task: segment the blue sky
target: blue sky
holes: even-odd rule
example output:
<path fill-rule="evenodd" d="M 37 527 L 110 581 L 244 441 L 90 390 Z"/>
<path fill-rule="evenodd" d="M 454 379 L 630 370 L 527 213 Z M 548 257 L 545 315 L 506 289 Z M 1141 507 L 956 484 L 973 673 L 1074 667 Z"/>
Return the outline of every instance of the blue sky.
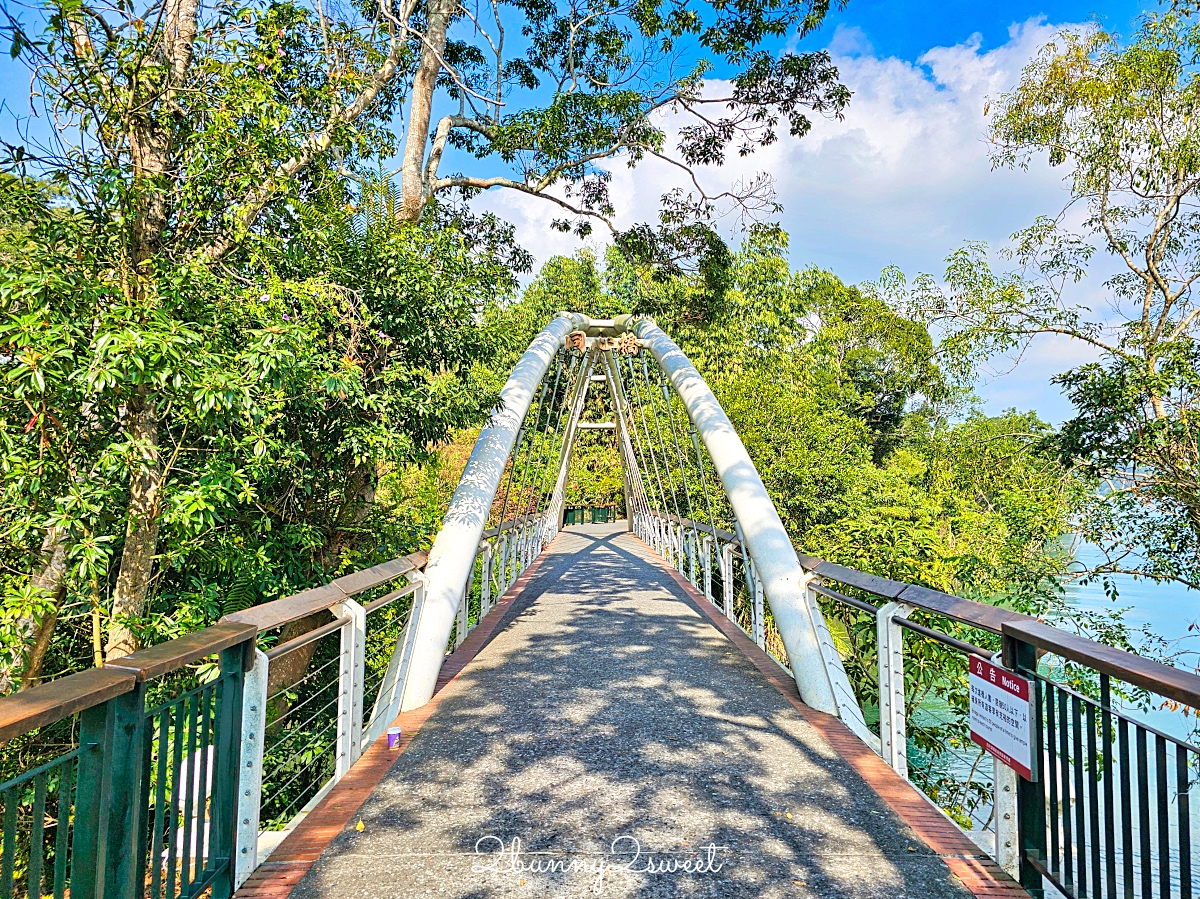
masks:
<path fill-rule="evenodd" d="M 1004 43 L 1010 25 L 1042 16 L 1052 23 L 1084 22 L 1098 17 L 1106 27 L 1126 35 L 1143 10 L 1154 8 L 1144 3 L 1089 0 L 1057 0 L 1050 2 L 1023 0 L 1019 2 L 983 3 L 976 0 L 945 0 L 896 3 L 885 0 L 851 0 L 845 10 L 831 14 L 828 24 L 856 26 L 864 32 L 880 54 L 914 60 L 932 47 L 953 45 L 964 41 L 973 33 L 981 34 L 985 46 Z"/>

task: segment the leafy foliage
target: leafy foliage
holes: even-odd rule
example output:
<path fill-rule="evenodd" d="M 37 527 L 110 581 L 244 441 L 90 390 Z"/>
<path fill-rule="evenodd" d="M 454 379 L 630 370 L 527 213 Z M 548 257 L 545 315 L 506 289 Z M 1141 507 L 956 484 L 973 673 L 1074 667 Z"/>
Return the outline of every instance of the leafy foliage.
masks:
<path fill-rule="evenodd" d="M 104 268 L 105 255 L 86 216 L 55 206 L 37 184 L 11 180 L 1 200 L 20 213 L 0 244 L 3 344 L 9 348 L 2 467 L 6 525 L 1 543 L 5 600 L 4 645 L 10 664 L 18 668 L 33 625 L 50 603 L 29 578 L 42 562 L 47 534 L 65 545 L 63 610 L 97 607 L 102 625 L 109 619 L 112 587 L 127 514 L 133 446 L 120 420 L 139 387 L 151 383 L 164 410 L 159 435 L 164 457 L 158 561 L 151 599 L 133 626 L 141 642 L 154 643 L 204 625 L 224 613 L 292 591 L 347 566 L 409 550 L 428 532 L 428 520 L 412 531 L 396 515 L 380 521 L 373 502 L 380 472 L 424 458 L 428 448 L 485 414 L 495 395 L 481 384 L 478 363 L 494 349 L 477 327 L 483 310 L 513 288 L 511 242 L 497 222 L 448 213 L 422 227 L 379 223 L 360 233 L 338 221 L 303 233 L 271 264 L 255 262 L 255 288 L 199 268 L 177 282 L 169 309 L 131 310 Z M 52 656 L 67 671 L 90 660 L 96 619 L 67 613 Z"/>
<path fill-rule="evenodd" d="M 1200 319 L 1193 287 L 1198 277 L 1200 138 L 1195 114 L 1200 86 L 1193 63 L 1200 46 L 1200 20 L 1190 5 L 1147 16 L 1127 46 L 1098 29 L 1064 33 L 1027 65 L 1019 85 L 995 103 L 991 121 L 996 165 L 1025 167 L 1036 154 L 1063 168 L 1071 202 L 1054 218 L 1042 217 L 1015 236 L 1002 255 L 1016 264 L 1010 271 L 995 271 L 984 246 L 972 243 L 949 257 L 944 288 L 923 277 L 908 294 L 912 313 L 940 329 L 940 352 L 956 372 L 1001 353 L 1020 357 L 1037 335 L 1058 335 L 1087 345 L 1099 358 L 1055 378 L 1075 407 L 1075 416 L 1044 444 L 1090 482 L 1089 501 L 1080 508 L 1077 527 L 1106 557 L 1092 575 L 1132 574 L 1200 586 L 1200 456 L 1192 422 L 1197 410 L 1197 323 Z M 1092 309 L 1069 300 L 1071 286 L 1085 278 L 1099 249 L 1120 269 L 1104 285 L 1105 301 Z"/>

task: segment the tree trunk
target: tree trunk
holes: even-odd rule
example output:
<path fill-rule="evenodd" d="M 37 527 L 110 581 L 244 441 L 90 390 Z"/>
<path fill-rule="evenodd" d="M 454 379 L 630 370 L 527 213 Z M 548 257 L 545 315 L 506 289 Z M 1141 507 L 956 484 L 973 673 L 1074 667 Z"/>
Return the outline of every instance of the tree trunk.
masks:
<path fill-rule="evenodd" d="M 412 98 L 401 173 L 401 196 L 396 215 L 401 221 L 416 222 L 419 218 L 430 195 L 424 164 L 429 135 L 434 96 L 445 50 L 448 26 L 456 4 L 455 0 L 430 0 L 427 7 L 427 24 L 418 67 L 414 75 L 412 86 Z"/>
<path fill-rule="evenodd" d="M 159 448 L 157 411 L 152 400 L 143 388 L 136 396 L 129 410 L 131 421 L 128 433 L 140 452 L 140 462 L 131 474 L 130 497 L 126 534 L 114 596 L 106 649 L 107 659 L 129 654 L 137 649 L 137 642 L 128 624 L 143 615 L 159 534 L 159 495 L 163 474 Z"/>
<path fill-rule="evenodd" d="M 65 575 L 67 566 L 65 534 L 53 527 L 45 534 L 41 548 L 42 568 L 31 578 L 31 586 L 52 599 L 52 608 L 39 617 L 27 616 L 16 623 L 24 644 L 20 655 L 8 669 L 0 671 L 0 694 L 7 693 L 16 679 L 20 677 L 20 689 L 24 689 L 38 682 L 47 646 L 57 620 L 58 610 L 65 596 Z"/>
<path fill-rule="evenodd" d="M 41 674 L 45 659 L 57 621 L 60 605 L 57 600 L 55 606 L 47 612 L 39 623 L 33 644 L 30 650 L 19 690 L 26 690 L 41 683 Z M 61 592 L 59 600 L 65 592 L 65 586 Z"/>
<path fill-rule="evenodd" d="M 303 677 L 316 651 L 319 641 L 315 641 L 272 660 L 268 670 L 267 695 L 272 695 L 295 684 Z M 288 623 L 281 629 L 277 646 L 299 637 L 329 622 L 331 618 L 329 611 L 320 611 Z"/>
<path fill-rule="evenodd" d="M 373 508 L 377 492 L 378 472 L 375 463 L 364 463 L 356 466 L 349 474 L 344 489 L 342 506 L 337 515 L 325 544 L 317 559 L 319 565 L 327 571 L 336 571 L 340 564 L 342 554 L 352 546 Z"/>

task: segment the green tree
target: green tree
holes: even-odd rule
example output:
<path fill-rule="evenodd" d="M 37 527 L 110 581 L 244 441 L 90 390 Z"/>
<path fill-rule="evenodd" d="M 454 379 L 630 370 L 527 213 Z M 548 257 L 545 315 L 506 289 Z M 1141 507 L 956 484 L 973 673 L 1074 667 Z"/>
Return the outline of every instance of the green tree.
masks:
<path fill-rule="evenodd" d="M 1193 287 L 1200 275 L 1198 189 L 1200 185 L 1200 131 L 1195 117 L 1200 89 L 1193 62 L 1200 47 L 1200 20 L 1189 10 L 1177 8 L 1147 17 L 1128 45 L 1097 29 L 1066 33 L 1043 49 L 1025 69 L 1018 87 L 995 102 L 991 123 L 996 165 L 1023 167 L 1044 152 L 1052 165 L 1064 165 L 1071 200 L 1055 218 L 1041 218 L 1016 236 L 1003 255 L 1017 264 L 1012 271 L 994 271 L 983 245 L 971 244 L 950 257 L 943 290 L 924 278 L 912 294 L 918 314 L 943 330 L 940 351 L 963 371 L 983 357 L 1005 352 L 1019 358 L 1036 335 L 1062 335 L 1089 345 L 1100 358 L 1055 378 L 1075 405 L 1075 415 L 1050 442 L 1064 461 L 1092 478 L 1096 494 L 1079 522 L 1084 535 L 1108 554 L 1098 572 L 1131 572 L 1200 586 L 1200 461 L 1196 434 L 1198 316 Z M 1087 274 L 1097 247 L 1120 268 L 1105 284 L 1105 302 L 1090 309 L 1069 300 L 1070 288 Z"/>
<path fill-rule="evenodd" d="M 308 232 L 337 230 L 345 182 L 356 184 L 367 218 L 383 208 L 394 221 L 427 224 L 441 220 L 437 195 L 502 186 L 546 197 L 578 216 L 577 231 L 587 232 L 586 218 L 612 219 L 604 160 L 664 158 L 688 170 L 772 143 L 783 128 L 796 137 L 808 131 L 810 113 L 838 115 L 850 96 L 825 52 L 769 54 L 764 42 L 820 26 L 829 0 L 784 3 L 557 4 L 523 0 L 491 6 L 492 23 L 453 0 L 380 0 L 335 10 L 322 3 L 156 0 L 143 10 L 48 0 L 31 9 L 4 4 L 0 27 L 33 75 L 33 95 L 54 135 L 46 141 L 4 145 L 22 194 L 31 176 L 51 180 L 80 232 L 75 269 L 99 280 L 106 297 L 77 319 L 103 361 L 70 350 L 113 401 L 78 400 L 99 434 L 117 430 L 126 444 L 122 528 L 104 547 L 115 565 L 106 653 L 123 654 L 138 645 L 131 623 L 144 614 L 169 499 L 164 491 L 177 456 L 169 435 L 186 422 L 193 437 L 227 425 L 212 418 L 236 407 L 256 419 L 249 385 L 230 383 L 223 314 L 274 252 L 292 263 Z M 34 596 L 60 595 L 68 533 L 47 520 L 16 632 L 29 632 Z M 348 293 L 331 350 L 345 337 L 354 349 L 366 346 L 368 311 Z M 694 229 L 720 199 L 699 192 L 671 200 L 672 224 Z M 447 145 L 510 170 L 508 175 L 440 172 Z M 28 343 L 36 306 L 19 288 L 6 312 L 14 339 Z M 670 108 L 689 117 L 672 152 L 657 116 Z M 767 181 L 723 197 L 748 209 L 762 204 Z M 400 153 L 396 194 L 371 160 Z M 87 480 L 97 455 L 65 463 L 69 482 Z M 358 377 L 356 354 L 326 381 L 340 402 L 339 377 Z M 360 459 L 351 493 L 365 500 L 374 489 Z M 708 91 L 702 79 L 719 63 L 729 91 Z M 194 359 L 215 360 L 203 386 Z M 402 134 L 391 125 L 405 105 Z M 77 330 L 70 346 L 90 345 Z M 43 374 L 27 374 L 38 391 Z"/>
<path fill-rule="evenodd" d="M 5 525 L 0 541 L 4 603 L 0 624 L 0 669 L 6 681 L 37 682 L 48 654 L 63 670 L 100 660 L 131 645 L 156 642 L 210 622 L 224 612 L 293 590 L 372 553 L 411 549 L 413 533 L 381 521 L 374 500 L 379 478 L 392 466 L 420 459 L 431 445 L 484 415 L 495 394 L 479 382 L 479 362 L 494 350 L 477 328 L 485 309 L 515 288 L 510 234 L 495 222 L 445 211 L 416 227 L 384 221 L 356 231 L 342 209 L 344 194 L 296 206 L 298 213 L 316 226 L 296 230 L 287 241 L 257 241 L 233 278 L 206 266 L 186 270 L 148 307 L 131 308 L 122 284 L 111 277 L 111 248 L 89 214 L 59 205 L 43 186 L 19 178 L 3 185 L 0 241 L 0 341 L 8 353 L 0 475 Z M 134 502 L 150 471 L 154 473 L 154 542 L 136 604 L 120 578 L 142 510 Z M 157 402 L 155 441 L 130 432 L 130 406 L 142 390 Z M 61 612 L 82 603 L 91 613 L 56 634 Z"/>

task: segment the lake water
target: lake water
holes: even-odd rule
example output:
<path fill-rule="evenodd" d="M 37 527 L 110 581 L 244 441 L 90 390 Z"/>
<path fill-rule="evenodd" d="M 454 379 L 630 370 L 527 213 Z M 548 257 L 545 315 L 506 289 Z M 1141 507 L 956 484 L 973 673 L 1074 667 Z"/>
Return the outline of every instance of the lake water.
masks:
<path fill-rule="evenodd" d="M 1097 582 L 1085 585 L 1073 584 L 1068 587 L 1068 598 L 1078 608 L 1101 611 L 1124 610 L 1122 615 L 1134 644 L 1141 642 L 1140 632 L 1144 629 L 1172 643 L 1172 650 L 1185 653 L 1176 664 L 1180 667 L 1194 668 L 1197 662 L 1196 653 L 1200 651 L 1200 633 L 1190 632 L 1188 627 L 1200 621 L 1200 593 L 1175 582 L 1159 583 L 1126 575 L 1112 576 L 1119 594 L 1115 601 L 1105 595 L 1102 583 Z M 1196 722 L 1179 714 L 1163 711 L 1152 711 L 1135 716 L 1173 735 L 1184 739 Z M 1085 566 L 1099 565 L 1103 558 L 1094 546 L 1082 544 L 1077 548 L 1076 557 Z"/>

